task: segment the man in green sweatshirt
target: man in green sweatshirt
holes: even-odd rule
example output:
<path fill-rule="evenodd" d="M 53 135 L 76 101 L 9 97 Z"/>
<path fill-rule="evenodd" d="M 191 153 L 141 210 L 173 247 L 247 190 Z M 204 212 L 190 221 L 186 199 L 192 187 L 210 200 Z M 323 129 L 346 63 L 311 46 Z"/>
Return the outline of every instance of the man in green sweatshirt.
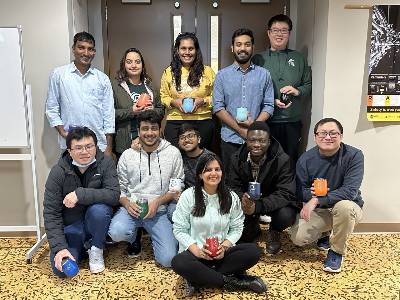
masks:
<path fill-rule="evenodd" d="M 271 130 L 271 134 L 277 139 L 285 151 L 291 158 L 294 163 L 297 161 L 301 136 L 302 102 L 302 97 L 311 94 L 311 70 L 307 63 L 306 59 L 301 53 L 287 48 L 290 34 L 292 27 L 292 22 L 288 16 L 280 14 L 271 18 L 268 23 L 268 36 L 271 48 L 253 57 L 253 62 L 257 65 L 264 67 L 270 72 L 272 78 L 274 89 L 275 106 L 274 115 L 268 121 Z"/>

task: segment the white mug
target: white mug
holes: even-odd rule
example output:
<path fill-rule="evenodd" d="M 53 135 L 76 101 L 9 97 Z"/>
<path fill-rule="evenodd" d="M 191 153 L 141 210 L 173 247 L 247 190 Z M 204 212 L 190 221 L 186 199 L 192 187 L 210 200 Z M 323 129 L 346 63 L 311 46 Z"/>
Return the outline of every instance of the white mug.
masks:
<path fill-rule="evenodd" d="M 172 192 L 181 192 L 182 190 L 182 179 L 178 178 L 171 178 L 169 184 L 169 191 Z"/>

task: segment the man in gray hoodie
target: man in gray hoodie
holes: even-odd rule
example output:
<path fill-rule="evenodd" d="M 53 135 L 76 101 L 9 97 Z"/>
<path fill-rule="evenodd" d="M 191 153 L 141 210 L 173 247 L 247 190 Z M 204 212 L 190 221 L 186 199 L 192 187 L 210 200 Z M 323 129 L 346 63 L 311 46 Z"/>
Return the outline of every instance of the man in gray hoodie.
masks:
<path fill-rule="evenodd" d="M 156 261 L 164 267 L 170 267 L 172 258 L 177 254 L 177 242 L 173 235 L 171 222 L 167 218 L 166 208 L 168 203 L 177 198 L 178 193 L 169 192 L 169 183 L 172 178 L 184 179 L 184 171 L 182 158 L 178 149 L 165 140 L 160 138 L 160 133 L 162 117 L 153 110 L 148 110 L 138 116 L 138 127 L 140 150 L 130 148 L 124 151 L 121 156 L 117 168 L 121 191 L 120 203 L 121 207 L 114 216 L 111 222 L 109 230 L 109 235 L 115 242 L 126 241 L 132 244 L 135 241 L 138 227 L 143 227 L 149 234 L 151 238 Z M 144 216 L 140 216 L 141 209 L 137 203 L 142 198 L 148 199 L 148 213 Z"/>

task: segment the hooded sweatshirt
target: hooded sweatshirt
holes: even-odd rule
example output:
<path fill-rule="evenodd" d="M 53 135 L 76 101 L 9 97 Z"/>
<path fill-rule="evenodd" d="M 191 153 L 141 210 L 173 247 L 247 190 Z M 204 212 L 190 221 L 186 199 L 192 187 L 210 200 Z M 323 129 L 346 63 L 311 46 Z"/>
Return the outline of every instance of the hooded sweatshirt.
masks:
<path fill-rule="evenodd" d="M 159 146 L 155 151 L 148 153 L 141 149 L 138 151 L 131 148 L 124 151 L 121 156 L 118 165 L 118 175 L 121 191 L 121 197 L 126 197 L 133 201 L 137 201 L 141 197 L 146 197 L 150 204 L 154 199 L 167 193 L 169 189 L 169 183 L 171 178 L 180 178 L 183 182 L 184 178 L 184 171 L 182 158 L 179 150 L 168 142 L 168 141 L 161 139 Z M 158 211 L 164 211 L 167 204 L 159 205 Z"/>

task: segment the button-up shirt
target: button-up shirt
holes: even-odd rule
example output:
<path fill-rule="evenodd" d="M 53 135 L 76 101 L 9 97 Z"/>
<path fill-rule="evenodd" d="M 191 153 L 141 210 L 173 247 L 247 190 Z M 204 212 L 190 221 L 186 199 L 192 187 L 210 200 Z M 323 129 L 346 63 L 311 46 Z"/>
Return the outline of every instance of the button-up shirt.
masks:
<path fill-rule="evenodd" d="M 66 131 L 71 125 L 80 126 L 85 126 L 94 131 L 98 140 L 98 146 L 103 152 L 107 145 L 105 134 L 111 134 L 115 132 L 115 117 L 114 102 L 111 84 L 107 75 L 100 71 L 92 67 L 83 75 L 79 71 L 73 62 L 71 64 L 65 65 L 54 69 L 49 78 L 49 86 L 46 107 L 46 114 L 51 127 L 55 127 L 59 125 L 63 125 Z M 59 143 L 62 150 L 66 148 L 65 139 L 59 135 Z"/>
<path fill-rule="evenodd" d="M 236 110 L 240 107 L 246 107 L 252 118 L 256 120 L 261 112 L 267 112 L 271 117 L 274 110 L 274 98 L 273 85 L 270 74 L 267 70 L 258 66 L 251 64 L 246 70 L 242 70 L 237 62 L 219 71 L 214 82 L 213 97 L 213 114 L 224 109 L 236 120 Z M 244 141 L 238 133 L 223 123 L 221 130 L 221 137 L 223 141 L 243 145 Z"/>

